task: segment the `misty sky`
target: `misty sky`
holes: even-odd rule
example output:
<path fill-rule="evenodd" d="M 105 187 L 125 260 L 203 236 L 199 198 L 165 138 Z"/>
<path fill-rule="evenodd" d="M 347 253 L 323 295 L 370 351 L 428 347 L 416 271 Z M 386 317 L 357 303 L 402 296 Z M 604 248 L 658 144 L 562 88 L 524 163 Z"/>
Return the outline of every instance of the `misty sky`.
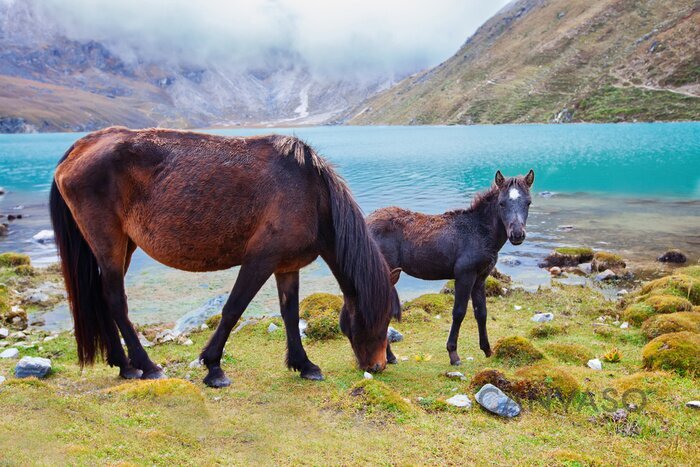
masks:
<path fill-rule="evenodd" d="M 435 65 L 452 55 L 460 46 L 482 23 L 506 4 L 509 0 L 356 0 L 350 1 L 268 0 L 41 0 L 36 3 L 50 19 L 58 21 L 69 37 L 76 39 L 94 39 L 106 42 L 124 58 L 153 58 L 183 65 L 204 65 L 208 63 L 223 63 L 249 68 L 275 60 L 300 57 L 317 71 L 343 72 L 352 70 L 405 73 Z"/>

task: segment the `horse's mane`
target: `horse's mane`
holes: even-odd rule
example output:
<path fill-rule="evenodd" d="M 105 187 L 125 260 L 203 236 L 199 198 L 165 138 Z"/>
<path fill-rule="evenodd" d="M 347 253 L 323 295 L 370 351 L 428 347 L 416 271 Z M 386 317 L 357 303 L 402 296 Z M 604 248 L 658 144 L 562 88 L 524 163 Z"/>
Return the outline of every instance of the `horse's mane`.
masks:
<path fill-rule="evenodd" d="M 465 209 L 458 209 L 447 212 L 446 214 L 460 214 L 478 211 L 482 207 L 492 202 L 494 198 L 498 196 L 500 190 L 507 190 L 513 187 L 517 187 L 527 191 L 530 189 L 522 176 L 506 178 L 501 188 L 494 183 L 489 189 L 477 193 L 474 197 L 469 208 Z"/>

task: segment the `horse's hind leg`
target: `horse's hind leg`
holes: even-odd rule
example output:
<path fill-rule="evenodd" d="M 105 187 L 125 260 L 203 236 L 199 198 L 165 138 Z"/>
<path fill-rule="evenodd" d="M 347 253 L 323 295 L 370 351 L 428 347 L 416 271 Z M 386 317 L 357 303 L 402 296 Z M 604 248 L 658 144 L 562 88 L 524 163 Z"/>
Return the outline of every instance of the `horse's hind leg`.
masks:
<path fill-rule="evenodd" d="M 208 367 L 208 373 L 204 380 L 205 384 L 211 387 L 224 387 L 230 385 L 231 381 L 227 378 L 220 365 L 225 344 L 233 328 L 238 321 L 250 302 L 274 271 L 274 262 L 259 262 L 257 263 L 246 263 L 241 266 L 238 276 L 232 291 L 222 311 L 222 318 L 214 333 L 200 355 L 200 359 Z"/>
<path fill-rule="evenodd" d="M 455 280 L 455 300 L 453 310 L 453 319 L 446 347 L 449 355 L 451 365 L 460 365 L 461 361 L 457 351 L 457 343 L 462 322 L 465 316 L 469 298 L 475 281 L 475 276 L 472 272 L 465 274 L 458 274 Z"/>
<path fill-rule="evenodd" d="M 323 380 L 323 376 L 319 367 L 310 361 L 303 347 L 299 329 L 299 271 L 288 273 L 279 273 L 275 274 L 277 285 L 281 312 L 285 325 L 287 340 L 287 366 L 292 369 L 300 372 L 302 378 L 313 380 Z"/>

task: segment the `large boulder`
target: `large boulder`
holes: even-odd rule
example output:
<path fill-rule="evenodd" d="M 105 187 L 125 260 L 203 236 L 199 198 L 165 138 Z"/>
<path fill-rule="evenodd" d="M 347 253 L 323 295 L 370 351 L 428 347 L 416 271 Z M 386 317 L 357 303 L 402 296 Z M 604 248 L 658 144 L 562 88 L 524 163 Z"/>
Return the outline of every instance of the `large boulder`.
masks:
<path fill-rule="evenodd" d="M 643 365 L 645 369 L 674 371 L 681 375 L 693 374 L 697 374 L 700 368 L 700 334 L 687 331 L 665 334 L 658 336 L 648 343 L 643 349 L 642 353 Z"/>
<path fill-rule="evenodd" d="M 515 401 L 511 399 L 497 387 L 491 384 L 486 384 L 479 390 L 475 396 L 476 401 L 483 407 L 489 411 L 503 417 L 510 418 L 514 417 L 520 414 L 521 410 L 520 406 Z"/>

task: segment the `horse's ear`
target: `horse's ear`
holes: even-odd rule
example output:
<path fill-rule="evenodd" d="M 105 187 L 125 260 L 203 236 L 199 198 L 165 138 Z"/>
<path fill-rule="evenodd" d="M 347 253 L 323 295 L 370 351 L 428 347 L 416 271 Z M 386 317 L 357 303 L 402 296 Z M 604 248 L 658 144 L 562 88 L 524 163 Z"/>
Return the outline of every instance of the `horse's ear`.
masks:
<path fill-rule="evenodd" d="M 534 182 L 534 171 L 531 169 L 525 177 L 525 181 L 528 186 L 528 187 L 532 187 L 532 186 Z"/>
<path fill-rule="evenodd" d="M 396 268 L 392 270 L 390 274 L 390 278 L 392 285 L 395 285 L 398 281 L 400 277 L 402 270 L 401 268 Z"/>
<path fill-rule="evenodd" d="M 495 183 L 499 188 L 504 184 L 505 180 L 505 178 L 500 171 L 499 169 L 496 173 L 495 178 Z"/>

